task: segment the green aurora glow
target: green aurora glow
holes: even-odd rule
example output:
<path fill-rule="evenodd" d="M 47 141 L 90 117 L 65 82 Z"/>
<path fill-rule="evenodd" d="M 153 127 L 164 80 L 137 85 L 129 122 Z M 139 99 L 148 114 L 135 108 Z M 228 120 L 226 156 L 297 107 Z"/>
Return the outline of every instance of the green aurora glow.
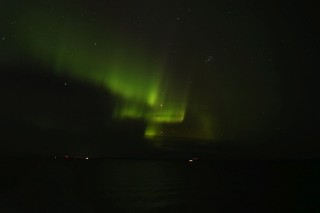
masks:
<path fill-rule="evenodd" d="M 30 70 L 44 68 L 45 76 L 51 79 L 57 88 L 50 88 L 63 96 L 82 91 L 76 86 L 88 84 L 84 91 L 94 90 L 101 101 L 105 94 L 105 101 L 98 102 L 95 109 L 95 103 L 84 95 L 82 101 L 91 104 L 92 110 L 97 110 L 95 117 L 100 121 L 91 126 L 73 127 L 78 130 L 95 130 L 99 131 L 112 125 L 116 128 L 127 128 L 126 121 L 138 124 L 142 127 L 136 131 L 137 135 L 145 131 L 145 137 L 163 140 L 172 138 L 201 139 L 212 142 L 235 141 L 262 141 L 283 134 L 290 126 L 286 123 L 295 123 L 296 111 L 300 109 L 296 102 L 303 104 L 303 84 L 298 70 L 295 76 L 291 76 L 290 68 L 304 70 L 304 65 L 290 66 L 291 61 L 299 61 L 298 49 L 289 44 L 296 41 L 294 28 L 282 30 L 282 25 L 262 24 L 265 20 L 249 7 L 235 6 L 232 10 L 227 3 L 210 2 L 210 7 L 195 3 L 181 3 L 182 7 L 173 6 L 171 1 L 157 3 L 146 1 L 141 2 L 101 1 L 32 1 L 24 2 L 12 0 L 4 3 L 2 9 L 1 47 L 0 58 L 4 65 L 10 67 L 3 73 L 10 72 L 11 66 L 27 64 L 26 71 L 30 71 L 31 82 L 39 80 L 44 83 L 37 75 L 32 76 L 40 70 Z M 52 113 L 49 108 L 56 106 L 48 104 L 48 108 L 43 109 L 43 115 L 21 111 L 27 123 L 31 123 L 41 129 L 45 123 L 52 128 L 63 128 L 66 132 L 71 126 L 60 127 L 58 123 L 66 123 L 67 118 L 62 110 L 57 118 L 51 118 Z M 57 100 L 57 104 L 72 106 L 77 105 L 76 100 L 68 100 L 68 104 Z M 222 11 L 237 11 L 224 17 Z M 48 101 L 54 102 L 55 97 L 48 94 Z M 45 102 L 39 97 L 33 104 Z M 277 36 L 283 33 L 280 42 Z M 105 107 L 105 116 L 100 110 Z M 86 120 L 86 115 L 81 113 L 82 117 Z M 63 79 L 58 82 L 52 79 Z M 64 89 L 64 80 L 67 85 Z"/>
<path fill-rule="evenodd" d="M 20 41 L 22 45 L 28 53 L 46 63 L 51 64 L 57 73 L 65 72 L 74 77 L 100 86 L 103 85 L 106 89 L 119 98 L 113 113 L 115 119 L 124 119 L 129 118 L 146 120 L 147 125 L 145 136 L 149 137 L 162 136 L 162 125 L 173 123 L 179 124 L 183 122 L 186 114 L 188 98 L 188 87 L 182 87 L 178 90 L 171 80 L 166 69 L 166 59 L 162 56 L 149 54 L 147 50 L 127 43 L 126 40 L 117 35 L 113 36 L 103 33 L 99 33 L 96 28 L 87 26 L 85 31 L 74 25 L 75 20 L 71 20 L 63 26 L 59 26 L 58 21 L 43 13 L 39 12 L 38 14 L 28 14 L 24 20 L 28 20 L 27 23 L 22 22 L 18 31 L 24 31 L 26 40 Z M 47 26 L 50 26 L 51 32 L 48 36 Z M 99 39 L 94 37 L 99 34 Z"/>

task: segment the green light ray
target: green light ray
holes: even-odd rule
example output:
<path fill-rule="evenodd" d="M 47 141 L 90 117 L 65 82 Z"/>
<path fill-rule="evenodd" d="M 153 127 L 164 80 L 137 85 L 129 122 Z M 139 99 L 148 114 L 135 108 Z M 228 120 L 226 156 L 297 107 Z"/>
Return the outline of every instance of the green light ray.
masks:
<path fill-rule="evenodd" d="M 25 33 L 24 39 L 20 41 L 23 47 L 36 58 L 52 65 L 57 73 L 66 72 L 75 78 L 81 79 L 93 84 L 102 85 L 113 94 L 119 98 L 115 106 L 113 114 L 116 119 L 123 119 L 127 118 L 144 119 L 148 124 L 145 136 L 156 135 L 160 135 L 162 123 L 183 123 L 187 107 L 188 91 L 182 88 L 179 92 L 166 75 L 165 60 L 160 56 L 150 54 L 141 47 L 138 49 L 133 45 L 128 44 L 119 37 L 106 35 L 98 39 L 93 38 L 99 33 L 95 30 L 99 26 L 89 27 L 84 30 L 74 26 L 75 21 L 71 21 L 60 27 L 58 22 L 46 14 L 41 13 L 37 15 L 29 15 L 17 30 Z M 47 30 L 47 26 L 53 26 L 50 35 Z"/>

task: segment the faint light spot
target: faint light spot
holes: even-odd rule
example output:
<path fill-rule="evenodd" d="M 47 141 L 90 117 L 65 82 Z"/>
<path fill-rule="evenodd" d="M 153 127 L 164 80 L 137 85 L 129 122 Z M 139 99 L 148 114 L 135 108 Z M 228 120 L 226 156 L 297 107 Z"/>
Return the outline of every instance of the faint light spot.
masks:
<path fill-rule="evenodd" d="M 182 19 L 179 17 L 176 18 L 177 22 L 178 21 Z"/>
<path fill-rule="evenodd" d="M 213 56 L 209 55 L 211 56 L 208 56 L 205 60 L 206 63 L 212 62 L 214 60 Z"/>
<path fill-rule="evenodd" d="M 64 85 L 66 86 L 67 84 L 65 81 Z"/>
<path fill-rule="evenodd" d="M 94 42 L 94 45 L 97 46 L 97 42 Z"/>
<path fill-rule="evenodd" d="M 85 160 L 88 160 L 90 158 L 86 157 Z"/>
<path fill-rule="evenodd" d="M 190 163 L 194 161 L 195 160 L 189 159 L 188 162 L 190 162 Z"/>
<path fill-rule="evenodd" d="M 163 107 L 163 104 L 160 104 L 160 107 Z"/>

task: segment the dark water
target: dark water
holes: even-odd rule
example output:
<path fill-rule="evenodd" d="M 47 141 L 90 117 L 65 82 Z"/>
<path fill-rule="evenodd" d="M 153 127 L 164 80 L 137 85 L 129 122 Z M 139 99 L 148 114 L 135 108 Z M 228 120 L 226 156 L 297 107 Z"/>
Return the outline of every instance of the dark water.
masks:
<path fill-rule="evenodd" d="M 0 212 L 123 212 L 320 212 L 320 161 L 218 161 L 199 161 L 192 164 L 182 160 L 93 160 L 86 161 L 76 160 L 66 161 L 62 160 L 16 159 L 0 160 L 1 171 L 0 186 Z"/>

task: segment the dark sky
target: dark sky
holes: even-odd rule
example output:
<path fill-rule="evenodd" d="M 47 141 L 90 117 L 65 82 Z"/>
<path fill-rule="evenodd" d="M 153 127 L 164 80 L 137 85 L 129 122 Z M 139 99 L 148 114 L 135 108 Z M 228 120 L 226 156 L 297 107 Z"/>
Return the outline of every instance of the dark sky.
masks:
<path fill-rule="evenodd" d="M 235 147 L 241 147 L 238 152 L 247 153 L 243 150 L 269 150 L 266 155 L 286 156 L 282 150 L 306 156 L 308 152 L 318 150 L 317 111 L 318 88 L 316 78 L 319 42 L 318 18 L 319 3 L 281 1 L 133 1 L 30 1 L 6 0 L 0 2 L 0 58 L 1 130 L 0 149 L 5 154 L 41 154 L 70 152 L 79 155 L 87 154 L 105 156 L 142 156 L 166 150 L 187 153 L 200 152 L 210 156 L 218 152 L 236 152 Z"/>

